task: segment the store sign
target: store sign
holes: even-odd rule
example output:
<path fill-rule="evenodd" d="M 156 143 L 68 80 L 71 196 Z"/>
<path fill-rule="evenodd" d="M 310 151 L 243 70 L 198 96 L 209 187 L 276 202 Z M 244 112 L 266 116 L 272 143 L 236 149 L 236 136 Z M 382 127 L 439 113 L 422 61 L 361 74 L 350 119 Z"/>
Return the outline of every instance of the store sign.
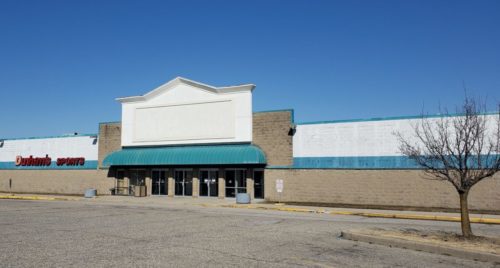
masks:
<path fill-rule="evenodd" d="M 16 160 L 15 162 L 16 166 L 50 166 L 51 164 L 51 158 L 47 155 L 44 157 L 34 157 L 31 155 L 28 157 L 16 156 Z"/>
<path fill-rule="evenodd" d="M 283 191 L 283 185 L 284 187 L 283 180 L 281 179 L 277 179 L 276 182 L 276 190 L 278 193 L 282 193 Z"/>
<path fill-rule="evenodd" d="M 70 166 L 79 166 L 77 165 L 83 166 L 85 163 L 85 158 L 81 157 L 75 158 L 71 158 L 67 157 L 69 158 L 58 158 L 56 164 L 58 165 L 56 166 L 61 166 L 65 165 Z"/>
<path fill-rule="evenodd" d="M 46 157 L 34 157 L 31 155 L 28 157 L 16 156 L 15 165 L 18 166 L 50 166 L 52 162 L 52 160 L 46 153 Z M 57 158 L 56 165 L 59 166 L 83 166 L 85 163 L 85 158 L 83 157 L 69 157 L 65 158 Z"/>

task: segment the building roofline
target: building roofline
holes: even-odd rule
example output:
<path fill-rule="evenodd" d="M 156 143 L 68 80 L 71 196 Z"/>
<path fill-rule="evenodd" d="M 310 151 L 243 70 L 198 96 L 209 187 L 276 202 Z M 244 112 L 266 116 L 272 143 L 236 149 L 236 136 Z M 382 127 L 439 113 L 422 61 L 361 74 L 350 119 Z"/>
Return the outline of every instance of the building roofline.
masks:
<path fill-rule="evenodd" d="M 99 122 L 99 125 L 104 124 L 108 124 L 121 123 L 121 121 L 107 121 L 105 122 Z"/>
<path fill-rule="evenodd" d="M 320 121 L 300 122 L 296 123 L 296 125 L 321 124 L 345 123 L 359 122 L 382 121 L 398 120 L 411 119 L 421 119 L 422 117 L 427 118 L 435 118 L 450 117 L 463 116 L 463 114 L 453 113 L 455 114 L 440 114 L 420 115 L 402 116 L 380 117 L 361 119 L 350 119 L 330 120 Z M 481 115 L 492 115 L 500 113 L 498 112 L 488 112 L 484 113 L 481 113 Z"/>
<path fill-rule="evenodd" d="M 93 137 L 93 136 L 97 137 L 98 135 L 99 134 L 94 134 L 86 133 L 84 134 L 79 134 L 75 135 L 71 134 L 65 135 L 45 136 L 38 136 L 28 137 L 10 138 L 0 138 L 0 140 L 6 141 L 11 140 L 22 140 L 37 139 L 41 139 L 60 138 L 65 138 L 84 137 Z"/>
<path fill-rule="evenodd" d="M 143 95 L 139 96 L 122 97 L 114 99 L 122 103 L 133 102 L 138 102 L 147 100 L 152 98 L 156 96 L 162 92 L 167 90 L 177 85 L 182 84 L 188 85 L 197 88 L 208 91 L 213 93 L 220 94 L 239 92 L 248 91 L 253 91 L 256 85 L 252 84 L 247 84 L 231 86 L 221 87 L 216 87 L 205 84 L 185 78 L 181 77 L 177 77 L 165 83 Z"/>

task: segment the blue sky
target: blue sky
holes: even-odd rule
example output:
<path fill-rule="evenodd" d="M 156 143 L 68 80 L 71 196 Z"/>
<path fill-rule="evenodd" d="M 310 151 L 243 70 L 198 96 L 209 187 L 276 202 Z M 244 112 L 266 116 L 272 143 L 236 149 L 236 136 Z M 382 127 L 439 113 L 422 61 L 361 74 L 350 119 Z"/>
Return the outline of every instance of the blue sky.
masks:
<path fill-rule="evenodd" d="M 469 94 L 486 98 L 491 108 L 500 101 L 500 1 L 12 1 L 0 0 L 0 138 L 54 135 L 75 132 L 96 133 L 99 122 L 120 120 L 120 106 L 114 99 L 118 97 L 143 94 L 175 77 L 180 76 L 217 86 L 253 83 L 257 85 L 254 94 L 254 111 L 294 108 L 297 122 L 409 115 L 419 114 L 423 109 L 431 114 L 437 112 L 438 106 L 453 107 L 460 103 L 464 95 L 463 84 L 467 86 Z"/>

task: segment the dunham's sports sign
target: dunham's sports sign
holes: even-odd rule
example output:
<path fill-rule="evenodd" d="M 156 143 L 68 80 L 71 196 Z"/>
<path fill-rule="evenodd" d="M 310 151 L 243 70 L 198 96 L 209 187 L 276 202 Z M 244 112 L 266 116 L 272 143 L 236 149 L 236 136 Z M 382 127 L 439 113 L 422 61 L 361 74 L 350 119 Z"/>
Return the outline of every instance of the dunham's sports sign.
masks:
<path fill-rule="evenodd" d="M 52 162 L 52 159 L 47 155 L 44 157 L 34 157 L 31 155 L 28 157 L 16 156 L 15 166 L 50 166 Z M 64 158 L 57 158 L 56 165 L 59 166 L 83 166 L 85 163 L 85 158 L 83 157 L 68 157 Z"/>

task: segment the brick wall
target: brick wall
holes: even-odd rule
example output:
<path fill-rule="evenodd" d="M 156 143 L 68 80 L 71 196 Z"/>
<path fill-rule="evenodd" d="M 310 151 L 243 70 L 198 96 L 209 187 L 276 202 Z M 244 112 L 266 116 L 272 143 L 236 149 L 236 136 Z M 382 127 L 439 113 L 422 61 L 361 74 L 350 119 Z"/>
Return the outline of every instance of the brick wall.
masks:
<path fill-rule="evenodd" d="M 291 202 L 323 203 L 379 207 L 450 208 L 454 209 L 459 208 L 458 194 L 450 183 L 422 178 L 422 171 L 410 170 L 340 170 L 318 169 L 265 169 L 265 198 L 270 201 L 278 201 L 279 197 L 276 192 L 275 185 L 276 179 L 284 179 L 284 189 L 280 201 Z M 473 187 L 469 195 L 470 209 L 487 210 L 500 212 L 500 173 L 493 179 L 485 179 Z"/>
<path fill-rule="evenodd" d="M 293 152 L 292 137 L 289 133 L 292 123 L 292 113 L 291 109 L 286 111 L 281 111 L 259 112 L 253 114 L 253 143 L 261 148 L 265 153 L 268 165 L 274 165 L 285 166 L 293 164 Z"/>
<path fill-rule="evenodd" d="M 107 178 L 108 170 L 1 170 L 0 175 L 0 192 L 29 193 L 65 194 L 83 195 L 85 189 L 92 188 L 96 188 L 99 195 L 105 195 L 110 194 L 110 190 L 115 184 L 114 178 Z M 12 189 L 9 188 L 9 179 L 12 179 Z"/>
<path fill-rule="evenodd" d="M 121 149 L 121 122 L 115 122 L 111 123 L 103 123 L 99 124 L 99 136 L 98 159 L 99 167 L 102 167 L 102 162 L 107 155 L 112 152 Z"/>

